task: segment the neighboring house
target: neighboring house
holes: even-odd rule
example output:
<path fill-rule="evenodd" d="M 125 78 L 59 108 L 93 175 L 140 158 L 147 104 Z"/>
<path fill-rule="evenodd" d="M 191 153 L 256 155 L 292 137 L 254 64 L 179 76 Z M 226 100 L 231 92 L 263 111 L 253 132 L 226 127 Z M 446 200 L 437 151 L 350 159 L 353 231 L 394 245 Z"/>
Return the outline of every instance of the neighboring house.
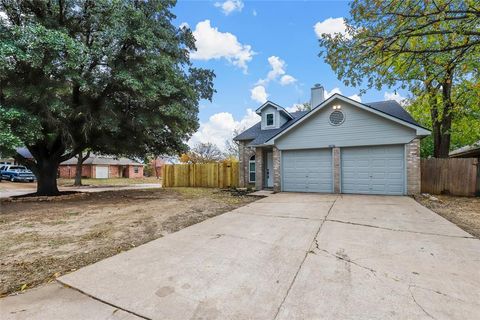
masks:
<path fill-rule="evenodd" d="M 477 141 L 477 142 L 471 145 L 462 147 L 453 151 L 448 154 L 452 158 L 479 158 L 480 160 L 480 141 Z"/>
<path fill-rule="evenodd" d="M 92 155 L 83 162 L 82 169 L 82 177 L 87 178 L 143 178 L 143 173 L 144 165 L 130 159 L 121 157 L 119 158 L 108 156 L 96 155 Z M 59 178 L 75 178 L 77 159 L 75 157 L 61 163 L 59 167 Z"/>
<path fill-rule="evenodd" d="M 401 195 L 420 193 L 420 163 L 419 140 L 429 135 L 430 131 L 422 127 L 395 101 L 386 101 L 370 103 L 360 103 L 337 93 L 325 100 L 323 87 L 316 85 L 312 89 L 311 104 L 314 108 L 307 112 L 290 112 L 269 100 L 256 110 L 262 120 L 233 139 L 239 142 L 240 186 L 254 186 L 258 190 L 271 188 L 276 191 L 377 194 Z"/>

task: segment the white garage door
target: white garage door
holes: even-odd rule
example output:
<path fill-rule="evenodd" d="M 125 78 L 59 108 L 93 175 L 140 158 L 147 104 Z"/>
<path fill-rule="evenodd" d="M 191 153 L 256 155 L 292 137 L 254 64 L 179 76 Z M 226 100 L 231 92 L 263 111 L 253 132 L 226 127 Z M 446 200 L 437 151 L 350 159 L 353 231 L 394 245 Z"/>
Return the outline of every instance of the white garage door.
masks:
<path fill-rule="evenodd" d="M 313 150 L 295 150 L 282 152 L 282 182 L 284 191 L 299 192 L 333 192 L 332 173 L 332 162 L 331 149 L 315 149 Z"/>
<path fill-rule="evenodd" d="M 97 166 L 99 165 L 95 166 L 95 177 L 98 178 L 108 178 L 109 176 L 109 167 L 107 166 Z"/>
<path fill-rule="evenodd" d="M 377 194 L 396 195 L 400 195 L 404 194 L 404 145 L 390 145 L 388 146 L 363 147 L 341 148 L 342 193 Z"/>

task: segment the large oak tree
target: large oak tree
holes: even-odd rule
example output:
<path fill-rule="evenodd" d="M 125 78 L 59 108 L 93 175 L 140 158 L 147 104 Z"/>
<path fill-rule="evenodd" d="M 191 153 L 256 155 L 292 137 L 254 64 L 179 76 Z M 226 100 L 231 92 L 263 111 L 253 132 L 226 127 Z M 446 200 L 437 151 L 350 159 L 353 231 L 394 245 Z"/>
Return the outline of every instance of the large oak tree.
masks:
<path fill-rule="evenodd" d="M 8 126 L 9 134 L 18 137 L 33 155 L 34 160 L 22 159 L 36 173 L 38 180 L 37 195 L 58 195 L 56 177 L 59 163 L 74 156 L 87 149 L 113 154 L 143 157 L 147 154 L 173 154 L 186 150 L 185 142 L 198 127 L 198 104 L 200 99 L 211 99 L 213 92 L 213 71 L 191 67 L 189 52 L 195 50 L 194 39 L 189 29 L 175 27 L 172 23 L 174 16 L 171 11 L 176 1 L 163 0 L 0 0 L 0 103 L 2 110 L 22 115 L 28 122 L 17 121 L 15 125 Z M 33 139 L 31 130 L 25 131 L 26 126 L 35 128 Z"/>
<path fill-rule="evenodd" d="M 480 60 L 480 3 L 475 0 L 354 0 L 351 4 L 351 17 L 346 20 L 347 33 L 343 34 L 323 34 L 320 39 L 321 53 L 337 74 L 347 85 L 373 87 L 379 89 L 385 85 L 404 88 L 408 87 L 414 95 L 412 109 L 428 113 L 429 119 L 428 124 L 432 126 L 433 156 L 438 157 L 448 157 L 451 143 L 452 127 L 456 119 L 474 119 L 478 116 L 480 100 L 479 74 Z M 478 126 L 478 119 L 471 124 Z"/>

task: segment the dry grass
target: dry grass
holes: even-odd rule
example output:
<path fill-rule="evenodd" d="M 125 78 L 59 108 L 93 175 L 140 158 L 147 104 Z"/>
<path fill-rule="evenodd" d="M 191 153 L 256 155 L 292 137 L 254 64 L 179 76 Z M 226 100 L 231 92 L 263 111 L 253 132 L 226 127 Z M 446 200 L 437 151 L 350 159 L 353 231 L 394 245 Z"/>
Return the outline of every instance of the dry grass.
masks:
<path fill-rule="evenodd" d="M 33 202 L 1 203 L 0 218 L 0 296 L 50 281 L 56 277 L 158 238 L 209 218 L 254 201 L 254 197 L 232 195 L 227 192 L 216 189 L 175 188 L 171 189 L 127 190 L 96 193 L 92 193 L 83 198 L 50 202 Z"/>
<path fill-rule="evenodd" d="M 161 178 L 160 180 L 155 177 L 145 177 L 141 178 L 120 178 L 98 179 L 94 179 L 82 178 L 82 184 L 86 186 L 116 186 L 138 184 L 156 184 L 161 183 Z M 58 186 L 73 186 L 74 179 L 70 179 L 58 178 L 57 181 Z"/>
<path fill-rule="evenodd" d="M 461 228 L 465 231 L 478 238 L 480 238 L 480 198 L 468 197 L 461 197 L 441 195 L 434 195 L 439 201 L 433 201 L 426 197 L 419 195 L 414 198 L 420 203 L 438 214 Z"/>

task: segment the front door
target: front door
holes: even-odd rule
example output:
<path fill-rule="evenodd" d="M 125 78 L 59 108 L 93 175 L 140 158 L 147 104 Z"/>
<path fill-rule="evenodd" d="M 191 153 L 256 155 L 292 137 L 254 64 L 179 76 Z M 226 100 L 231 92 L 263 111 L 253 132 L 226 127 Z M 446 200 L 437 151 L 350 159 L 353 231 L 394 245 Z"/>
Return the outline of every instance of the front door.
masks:
<path fill-rule="evenodd" d="M 266 169 L 267 187 L 271 188 L 272 186 L 273 188 L 273 153 L 271 152 L 267 152 L 266 157 L 267 161 L 266 162 Z"/>

